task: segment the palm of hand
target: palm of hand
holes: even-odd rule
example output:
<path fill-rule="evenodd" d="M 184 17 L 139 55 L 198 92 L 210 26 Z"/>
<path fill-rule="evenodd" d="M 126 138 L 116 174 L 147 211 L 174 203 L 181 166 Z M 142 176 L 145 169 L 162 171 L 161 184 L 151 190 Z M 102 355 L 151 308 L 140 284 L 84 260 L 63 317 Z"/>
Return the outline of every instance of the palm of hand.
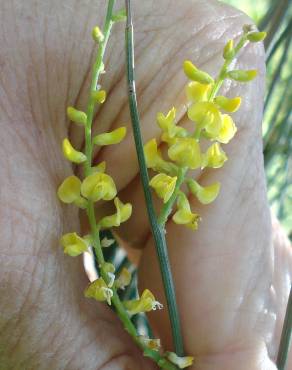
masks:
<path fill-rule="evenodd" d="M 78 229 L 78 212 L 60 205 L 55 194 L 57 186 L 72 169 L 61 157 L 60 140 L 69 134 L 80 147 L 83 140 L 80 129 L 66 126 L 64 113 L 67 105 L 76 102 L 80 108 L 85 106 L 86 92 L 83 82 L 88 74 L 92 45 L 88 37 L 91 29 L 102 17 L 96 6 L 89 3 L 83 7 L 68 0 L 60 4 L 56 1 L 36 5 L 18 2 L 14 9 L 3 4 L 1 47 L 6 57 L 1 67 L 2 90 L 1 97 L 2 154 L 1 159 L 1 230 L 3 235 L 0 253 L 1 300 L 0 343 L 1 370 L 16 369 L 150 369 L 153 365 L 141 357 L 106 305 L 92 303 L 84 299 L 82 293 L 86 283 L 80 260 L 64 257 L 57 241 L 63 232 Z M 169 222 L 167 233 L 187 351 L 197 357 L 196 369 L 275 369 L 268 357 L 276 353 L 291 268 L 291 254 L 283 243 L 272 243 L 268 208 L 266 200 L 260 138 L 263 80 L 263 50 L 250 45 L 240 58 L 241 68 L 259 68 L 260 77 L 250 85 L 238 86 L 230 90 L 230 96 L 241 95 L 244 102 L 235 119 L 240 130 L 227 149 L 230 158 L 224 169 L 205 173 L 200 180 L 207 183 L 222 181 L 222 191 L 215 203 L 202 208 L 193 201 L 193 206 L 204 218 L 198 232 L 192 233 Z M 181 109 L 181 121 L 184 125 L 183 88 L 185 81 L 181 69 L 182 60 L 189 58 L 213 74 L 217 72 L 221 62 L 220 52 L 227 39 L 238 34 L 243 23 L 249 22 L 242 15 L 218 3 L 184 0 L 177 11 L 175 3 L 161 2 L 148 2 L 136 10 L 137 80 L 144 139 L 159 135 L 154 120 L 156 111 L 166 111 L 174 104 Z M 120 233 L 128 242 L 143 245 L 144 249 L 140 270 L 142 285 L 146 285 L 163 301 L 152 243 L 146 223 L 143 201 L 138 179 L 132 139 L 129 135 L 124 143 L 98 152 L 97 160 L 107 159 L 109 173 L 113 175 L 124 198 L 134 203 L 134 216 Z M 108 72 L 103 85 L 109 92 L 108 101 L 97 114 L 96 130 L 101 132 L 129 121 L 123 60 L 123 25 L 117 25 L 107 53 Z M 170 344 L 167 319 L 164 311 L 153 313 L 152 318 L 164 343 Z M 11 30 L 14 17 L 18 26 Z"/>

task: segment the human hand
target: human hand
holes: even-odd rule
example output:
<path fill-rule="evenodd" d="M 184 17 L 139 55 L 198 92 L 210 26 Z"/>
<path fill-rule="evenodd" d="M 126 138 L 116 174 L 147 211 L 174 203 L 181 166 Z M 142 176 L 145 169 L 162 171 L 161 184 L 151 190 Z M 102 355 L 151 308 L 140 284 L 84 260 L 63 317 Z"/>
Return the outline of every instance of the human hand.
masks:
<path fill-rule="evenodd" d="M 89 75 L 93 44 L 89 38 L 93 25 L 102 23 L 104 5 L 88 2 L 56 1 L 35 3 L 30 1 L 1 4 L 2 23 L 1 48 L 4 58 L 1 64 L 2 93 L 1 100 L 2 153 L 1 158 L 1 206 L 0 294 L 0 370 L 154 369 L 154 365 L 142 358 L 113 314 L 104 304 L 91 303 L 82 296 L 87 284 L 80 259 L 64 258 L 58 242 L 61 233 L 78 229 L 79 219 L 77 212 L 69 206 L 62 207 L 56 197 L 56 189 L 64 177 L 72 171 L 61 155 L 60 145 L 62 138 L 69 134 L 75 144 L 82 147 L 82 129 L 69 126 L 64 116 L 67 104 L 85 107 L 87 89 L 83 83 Z M 167 232 L 187 352 L 196 356 L 195 370 L 276 369 L 269 359 L 275 357 L 289 288 L 291 269 L 291 253 L 283 241 L 272 243 L 269 212 L 266 199 L 261 149 L 261 117 L 263 88 L 264 56 L 261 46 L 249 45 L 240 58 L 240 67 L 259 69 L 259 77 L 252 83 L 230 89 L 230 95 L 241 95 L 244 103 L 235 117 L 239 130 L 235 138 L 227 147 L 229 160 L 223 169 L 204 174 L 203 182 L 222 181 L 221 195 L 212 205 L 201 207 L 193 201 L 193 206 L 204 218 L 197 232 L 190 232 L 169 222 Z M 186 81 L 181 69 L 182 60 L 190 59 L 214 75 L 222 62 L 221 53 L 224 43 L 239 33 L 242 25 L 250 22 L 235 10 L 214 2 L 184 0 L 180 5 L 166 1 L 148 1 L 135 8 L 137 87 L 145 141 L 159 133 L 154 119 L 157 111 L 167 111 L 173 104 L 184 114 L 184 85 Z M 154 250 L 148 228 L 132 137 L 128 136 L 120 145 L 104 149 L 95 155 L 98 162 L 106 158 L 108 171 L 114 177 L 124 199 L 133 203 L 135 213 L 119 234 L 129 243 L 144 248 L 140 269 L 141 283 L 163 299 L 158 272 L 155 268 Z M 124 67 L 123 24 L 115 26 L 106 57 L 108 71 L 102 83 L 108 92 L 108 101 L 97 113 L 95 125 L 97 133 L 129 122 Z M 165 309 L 150 316 L 168 349 L 170 338 Z"/>

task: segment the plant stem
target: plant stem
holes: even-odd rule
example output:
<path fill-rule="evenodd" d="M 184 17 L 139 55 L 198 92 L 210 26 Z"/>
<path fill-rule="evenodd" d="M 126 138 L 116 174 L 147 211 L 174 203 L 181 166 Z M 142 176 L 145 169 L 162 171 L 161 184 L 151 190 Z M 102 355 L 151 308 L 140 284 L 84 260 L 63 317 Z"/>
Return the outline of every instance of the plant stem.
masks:
<path fill-rule="evenodd" d="M 178 356 L 184 356 L 183 342 L 178 309 L 177 305 L 174 285 L 170 266 L 165 235 L 164 227 L 158 224 L 156 215 L 153 204 L 151 192 L 149 186 L 149 179 L 144 154 L 143 145 L 140 128 L 140 120 L 137 106 L 135 82 L 134 69 L 134 56 L 133 33 L 133 26 L 131 12 L 131 5 L 130 0 L 126 0 L 127 21 L 125 33 L 126 41 L 127 72 L 129 99 L 129 105 L 137 155 L 139 163 L 141 180 L 142 181 L 147 210 L 149 219 L 158 257 L 164 288 L 168 309 L 172 332 L 173 341 L 176 352 Z"/>
<path fill-rule="evenodd" d="M 291 338 L 292 326 L 292 287 L 290 287 L 290 291 L 284 323 L 282 332 L 281 337 L 279 349 L 277 359 L 277 366 L 278 370 L 284 370 L 286 365 L 289 350 Z"/>

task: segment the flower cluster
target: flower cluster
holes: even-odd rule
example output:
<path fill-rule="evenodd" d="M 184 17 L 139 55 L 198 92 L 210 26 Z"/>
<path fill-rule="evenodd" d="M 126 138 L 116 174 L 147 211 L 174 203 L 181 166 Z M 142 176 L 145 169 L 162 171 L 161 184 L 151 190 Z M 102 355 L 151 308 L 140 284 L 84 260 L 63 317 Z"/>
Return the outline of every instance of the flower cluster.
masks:
<path fill-rule="evenodd" d="M 157 123 L 161 130 L 160 141 L 167 146 L 167 159 L 164 158 L 159 148 L 156 139 L 152 139 L 145 144 L 144 151 L 147 167 L 159 173 L 151 179 L 149 184 L 164 203 L 161 213 L 162 214 L 176 203 L 177 208 L 171 219 L 176 223 L 184 225 L 194 230 L 198 228 L 199 215 L 192 212 L 188 198 L 180 189 L 183 183 L 187 184 L 188 191 L 203 204 L 209 204 L 215 200 L 220 190 L 220 183 L 216 182 L 204 187 L 192 178 L 187 177 L 188 170 L 211 168 L 216 169 L 222 167 L 228 158 L 222 146 L 229 143 L 237 132 L 237 128 L 230 114 L 236 112 L 241 104 L 241 96 L 230 97 L 217 94 L 224 80 L 229 79 L 240 82 L 249 82 L 257 76 L 257 70 L 229 70 L 229 65 L 239 51 L 248 41 L 255 42 L 262 41 L 266 33 L 254 31 L 251 26 L 244 26 L 243 35 L 238 44 L 234 47 L 234 40 L 228 40 L 223 52 L 224 64 L 217 78 L 213 79 L 207 72 L 201 70 L 188 60 L 183 63 L 183 71 L 190 81 L 185 88 L 188 108 L 187 113 L 188 117 L 193 124 L 193 128 L 191 132 L 176 124 L 176 110 L 174 106 L 166 115 L 160 112 L 156 115 Z M 209 147 L 203 152 L 200 146 L 202 137 L 210 142 Z"/>

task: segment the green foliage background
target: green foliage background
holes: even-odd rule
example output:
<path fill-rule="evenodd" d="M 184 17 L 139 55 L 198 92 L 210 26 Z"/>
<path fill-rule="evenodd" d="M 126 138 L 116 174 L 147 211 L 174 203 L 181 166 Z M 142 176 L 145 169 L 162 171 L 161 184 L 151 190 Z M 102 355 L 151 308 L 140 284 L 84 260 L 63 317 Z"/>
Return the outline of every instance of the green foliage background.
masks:
<path fill-rule="evenodd" d="M 280 220 L 287 232 L 290 238 L 292 238 L 292 160 L 291 152 L 292 148 L 292 39 L 292 0 L 262 0 L 258 1 L 250 0 L 244 0 L 240 1 L 232 0 L 224 0 L 224 2 L 234 6 L 248 14 L 256 23 L 259 29 L 269 32 L 265 42 L 267 58 L 267 75 L 263 129 L 264 155 L 268 189 L 268 196 L 271 207 L 274 213 Z"/>

